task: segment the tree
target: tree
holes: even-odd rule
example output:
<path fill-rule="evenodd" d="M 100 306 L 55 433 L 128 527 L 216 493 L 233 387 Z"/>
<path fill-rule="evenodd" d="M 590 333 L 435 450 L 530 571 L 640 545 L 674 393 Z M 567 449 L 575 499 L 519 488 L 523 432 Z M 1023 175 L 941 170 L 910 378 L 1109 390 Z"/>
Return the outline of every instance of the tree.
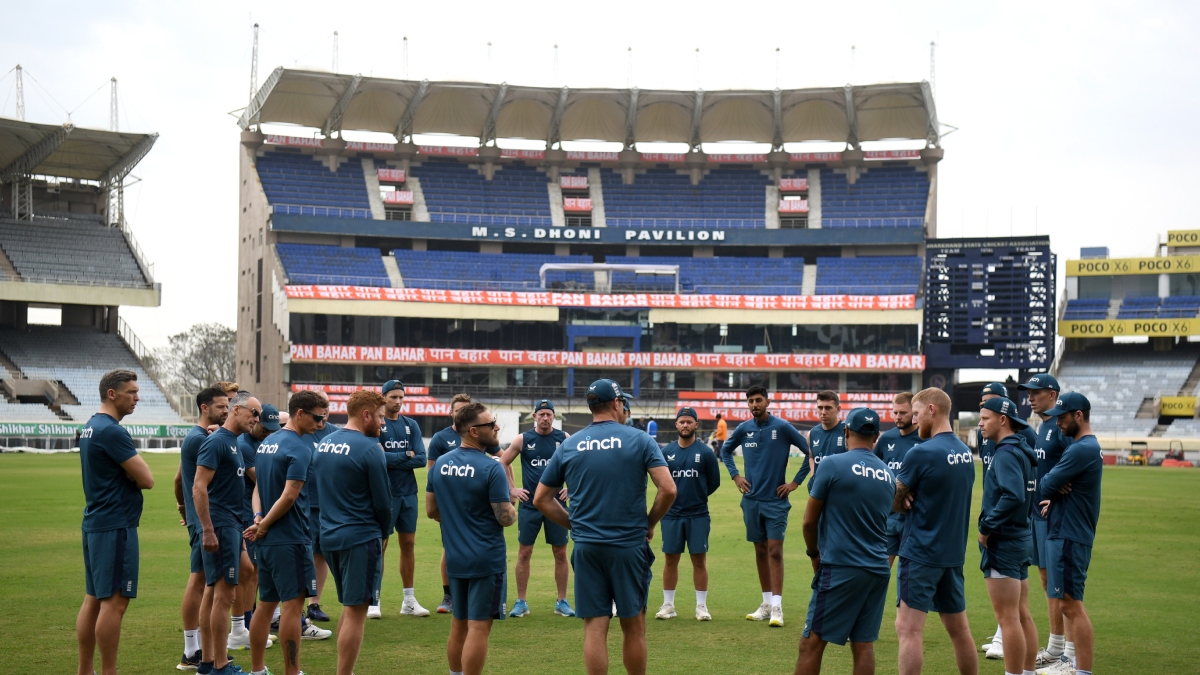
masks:
<path fill-rule="evenodd" d="M 169 337 L 169 346 L 155 351 L 153 360 L 157 370 L 173 394 L 191 398 L 213 383 L 221 381 L 232 381 L 235 375 L 236 353 L 236 334 L 234 330 L 217 323 L 194 324 L 189 330 Z"/>

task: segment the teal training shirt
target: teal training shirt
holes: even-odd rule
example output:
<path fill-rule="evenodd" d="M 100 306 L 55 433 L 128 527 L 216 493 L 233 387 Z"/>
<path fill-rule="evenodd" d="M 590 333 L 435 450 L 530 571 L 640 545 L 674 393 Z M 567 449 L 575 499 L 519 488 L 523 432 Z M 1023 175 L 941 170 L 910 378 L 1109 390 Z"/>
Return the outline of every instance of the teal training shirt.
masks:
<path fill-rule="evenodd" d="M 323 550 L 334 551 L 346 550 L 373 540 L 385 538 L 393 521 L 391 510 L 391 496 L 384 453 L 376 437 L 368 437 L 355 430 L 339 429 L 319 442 L 310 476 L 315 475 L 315 483 L 321 496 L 319 513 L 321 546 Z"/>
<path fill-rule="evenodd" d="M 887 548 L 887 522 L 895 495 L 895 479 L 884 463 L 869 450 L 859 449 L 826 456 L 821 469 L 811 478 L 809 487 L 810 497 L 824 502 L 818 525 L 818 541 L 822 565 L 832 565 L 854 567 L 887 575 L 889 571 Z"/>
<path fill-rule="evenodd" d="M 196 469 L 196 460 L 198 456 L 200 447 L 208 435 L 207 429 L 197 425 L 192 427 L 186 435 L 181 445 L 180 464 L 180 470 L 185 509 L 185 520 L 187 525 L 198 528 L 199 522 L 195 514 L 193 496 L 193 488 Z"/>
<path fill-rule="evenodd" d="M 903 465 L 904 459 L 910 449 L 920 442 L 920 437 L 914 424 L 907 435 L 901 434 L 899 429 L 894 427 L 880 435 L 874 449 L 874 454 L 884 462 L 894 477 L 898 474 Z M 906 514 L 891 512 L 889 516 L 889 521 L 901 524 L 897 529 L 902 532 L 902 524 L 906 518 Z"/>
<path fill-rule="evenodd" d="M 809 445 L 800 432 L 790 423 L 769 413 L 761 425 L 754 417 L 744 422 L 734 429 L 721 449 L 721 457 L 732 478 L 739 475 L 734 459 L 733 450 L 738 447 L 742 448 L 746 479 L 751 483 L 751 490 L 744 497 L 758 501 L 783 501 L 776 493 L 778 487 L 786 483 L 786 472 L 791 446 L 798 447 L 803 455 L 800 468 L 793 479 L 799 485 L 809 473 L 808 461 Z"/>
<path fill-rule="evenodd" d="M 912 508 L 905 522 L 899 557 L 932 567 L 956 567 L 964 565 L 966 544 L 971 518 L 971 498 L 975 477 L 974 460 L 969 448 L 951 432 L 943 432 L 914 446 L 907 454 L 896 479 L 910 490 L 913 498 Z"/>
<path fill-rule="evenodd" d="M 395 421 L 385 418 L 379 439 L 380 443 L 384 449 L 387 463 L 391 493 L 393 497 L 414 495 L 418 492 L 414 469 L 426 467 L 426 452 L 419 424 L 413 419 L 400 415 Z M 407 456 L 409 451 L 414 452 L 412 457 Z"/>
<path fill-rule="evenodd" d="M 541 435 L 535 430 L 530 430 L 522 434 L 522 449 L 520 453 L 522 472 L 522 487 L 530 493 L 530 501 L 520 502 L 520 506 L 524 508 L 535 508 L 532 503 L 532 499 L 545 468 L 561 444 L 567 437 L 567 433 L 553 428 L 549 434 Z"/>
<path fill-rule="evenodd" d="M 86 502 L 82 522 L 82 532 L 96 532 L 138 527 L 143 507 L 143 497 L 139 488 L 128 476 L 121 464 L 138 454 L 129 433 L 112 417 L 104 413 L 97 413 L 88 420 L 80 434 L 80 457 L 84 495 Z"/>
<path fill-rule="evenodd" d="M 242 528 L 241 512 L 244 492 L 244 470 L 237 444 L 237 437 L 225 427 L 220 427 L 206 438 L 201 445 L 197 458 L 197 466 L 212 469 L 214 474 L 208 486 L 209 514 L 213 528 L 228 527 Z"/>
<path fill-rule="evenodd" d="M 1048 515 L 1048 538 L 1053 539 L 1064 539 L 1090 546 L 1094 545 L 1096 530 L 1100 513 L 1103 466 L 1101 447 L 1094 435 L 1088 435 L 1070 444 L 1062 454 L 1057 464 L 1040 483 L 1040 499 L 1052 501 Z M 1058 492 L 1066 483 L 1071 483 L 1071 491 L 1064 495 Z"/>
<path fill-rule="evenodd" d="M 443 546 L 446 552 L 447 575 L 456 578 L 474 578 L 503 573 L 506 568 L 506 547 L 503 528 L 497 520 L 492 505 L 510 502 L 510 495 L 505 469 L 495 458 L 473 448 L 463 447 L 441 456 L 430 469 L 426 492 L 434 494 L 440 514 Z"/>
<path fill-rule="evenodd" d="M 263 514 L 269 513 L 284 491 L 287 481 L 307 481 L 309 467 L 313 456 L 311 444 L 295 432 L 285 428 L 271 434 L 258 446 L 256 461 L 256 478 Z M 291 508 L 271 526 L 265 538 L 257 542 L 263 545 L 308 544 L 312 542 L 309 518 L 309 506 L 306 492 L 302 488 Z"/>
<path fill-rule="evenodd" d="M 686 448 L 681 448 L 677 440 L 662 448 L 662 452 L 677 488 L 677 496 L 666 516 L 670 518 L 687 518 L 709 515 L 708 498 L 719 488 L 721 480 L 720 476 L 719 463 L 714 452 L 704 443 L 695 441 Z"/>

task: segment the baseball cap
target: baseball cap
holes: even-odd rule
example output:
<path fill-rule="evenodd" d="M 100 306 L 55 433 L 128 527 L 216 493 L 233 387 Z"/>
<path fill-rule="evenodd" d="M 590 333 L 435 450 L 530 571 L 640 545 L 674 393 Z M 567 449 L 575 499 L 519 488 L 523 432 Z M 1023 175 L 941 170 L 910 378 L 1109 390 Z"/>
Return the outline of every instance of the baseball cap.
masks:
<path fill-rule="evenodd" d="M 279 422 L 279 411 L 275 406 L 268 404 L 263 404 L 261 412 L 258 421 L 264 428 L 272 432 L 280 430 L 281 426 Z"/>
<path fill-rule="evenodd" d="M 1002 383 L 998 382 L 993 382 L 986 385 L 981 391 L 981 395 L 994 395 L 1006 398 L 1008 398 L 1008 394 L 1006 386 Z"/>
<path fill-rule="evenodd" d="M 403 382 L 399 380 L 392 379 L 384 383 L 382 387 L 382 394 L 386 395 L 391 391 L 398 388 L 403 393 L 405 389 Z"/>
<path fill-rule="evenodd" d="M 1019 390 L 1034 390 L 1049 389 L 1057 392 L 1061 391 L 1060 386 L 1055 377 L 1047 373 L 1036 374 L 1030 378 L 1028 382 L 1018 385 Z"/>
<path fill-rule="evenodd" d="M 1067 412 L 1076 411 L 1090 411 L 1091 406 L 1089 400 L 1083 395 L 1077 392 L 1066 392 L 1059 396 L 1055 407 L 1045 412 L 1044 414 L 1051 417 L 1057 417 Z"/>
<path fill-rule="evenodd" d="M 600 379 L 593 382 L 588 388 L 586 397 L 588 401 L 609 402 L 619 398 L 626 399 L 634 398 L 632 396 L 622 391 L 620 385 L 611 379 Z"/>
<path fill-rule="evenodd" d="M 555 407 L 551 401 L 547 399 L 542 399 L 537 402 L 534 407 L 534 412 L 542 410 L 547 410 L 554 411 Z"/>
<path fill-rule="evenodd" d="M 683 407 L 678 410 L 676 416 L 677 419 L 683 416 L 689 416 L 698 421 L 698 416 L 696 412 L 693 408 L 689 407 Z"/>
<path fill-rule="evenodd" d="M 1017 429 L 1022 429 L 1028 426 L 1027 422 L 1021 418 L 1017 405 L 1007 398 L 1002 397 L 987 400 L 981 405 L 981 409 L 986 409 L 1004 415 L 1009 418 Z"/>
<path fill-rule="evenodd" d="M 853 432 L 865 435 L 872 435 L 878 433 L 879 429 L 879 415 L 875 412 L 867 408 L 854 408 L 847 416 L 845 422 L 846 428 Z"/>

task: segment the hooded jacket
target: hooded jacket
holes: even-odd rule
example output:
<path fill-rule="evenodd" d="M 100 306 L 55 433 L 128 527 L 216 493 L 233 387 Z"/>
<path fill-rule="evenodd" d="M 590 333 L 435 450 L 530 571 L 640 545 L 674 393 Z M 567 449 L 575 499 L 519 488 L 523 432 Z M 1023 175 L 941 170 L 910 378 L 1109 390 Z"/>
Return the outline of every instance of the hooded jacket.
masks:
<path fill-rule="evenodd" d="M 1036 470 L 1037 460 L 1035 452 L 1020 434 L 1012 434 L 997 443 L 992 460 L 985 473 L 982 506 L 978 527 L 979 533 L 1002 539 L 1017 539 L 1030 536 L 1030 525 L 1037 498 L 1036 485 Z"/>

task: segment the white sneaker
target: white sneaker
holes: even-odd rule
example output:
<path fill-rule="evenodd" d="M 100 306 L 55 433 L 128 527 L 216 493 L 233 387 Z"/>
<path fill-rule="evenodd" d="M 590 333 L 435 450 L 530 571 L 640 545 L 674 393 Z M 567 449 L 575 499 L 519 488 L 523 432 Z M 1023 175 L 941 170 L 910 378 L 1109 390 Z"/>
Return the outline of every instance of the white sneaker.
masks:
<path fill-rule="evenodd" d="M 228 650 L 245 650 L 250 648 L 250 638 L 248 630 L 243 629 L 242 631 L 232 630 L 229 634 L 227 640 Z"/>
<path fill-rule="evenodd" d="M 1003 645 L 1002 641 L 993 641 L 989 646 L 989 647 L 985 654 L 985 658 L 994 660 L 1003 659 Z"/>
<path fill-rule="evenodd" d="M 1061 655 L 1059 656 L 1052 655 L 1047 649 L 1043 648 L 1037 654 L 1035 661 L 1035 670 L 1038 669 L 1054 665 L 1061 661 Z"/>
<path fill-rule="evenodd" d="M 310 622 L 302 628 L 301 635 L 301 640 L 324 640 L 332 636 L 332 631 L 320 628 Z"/>
<path fill-rule="evenodd" d="M 430 612 L 419 604 L 415 597 L 411 596 L 405 598 L 400 611 L 401 615 L 421 617 L 426 617 L 430 615 Z"/>
<path fill-rule="evenodd" d="M 379 605 L 369 605 L 367 612 L 367 619 L 382 619 L 382 614 L 381 609 Z"/>
<path fill-rule="evenodd" d="M 783 627 L 784 625 L 782 606 L 772 606 L 770 609 L 770 616 L 769 627 Z"/>
<path fill-rule="evenodd" d="M 656 619 L 663 620 L 674 618 L 678 616 L 672 603 L 664 603 L 658 611 L 655 616 Z"/>
<path fill-rule="evenodd" d="M 1034 671 L 1039 675 L 1074 675 L 1076 670 L 1070 661 L 1064 658 L 1060 658 L 1058 662 L 1047 667 Z"/>
<path fill-rule="evenodd" d="M 696 619 L 699 621 L 711 621 L 712 617 L 707 608 L 706 604 L 698 604 L 695 611 Z"/>
<path fill-rule="evenodd" d="M 618 613 L 617 607 L 615 601 L 613 601 L 612 604 L 611 609 L 611 613 L 612 617 L 616 617 Z"/>
<path fill-rule="evenodd" d="M 771 607 L 769 602 L 763 602 L 755 612 L 746 615 L 746 620 L 759 621 L 769 620 L 771 614 Z"/>

